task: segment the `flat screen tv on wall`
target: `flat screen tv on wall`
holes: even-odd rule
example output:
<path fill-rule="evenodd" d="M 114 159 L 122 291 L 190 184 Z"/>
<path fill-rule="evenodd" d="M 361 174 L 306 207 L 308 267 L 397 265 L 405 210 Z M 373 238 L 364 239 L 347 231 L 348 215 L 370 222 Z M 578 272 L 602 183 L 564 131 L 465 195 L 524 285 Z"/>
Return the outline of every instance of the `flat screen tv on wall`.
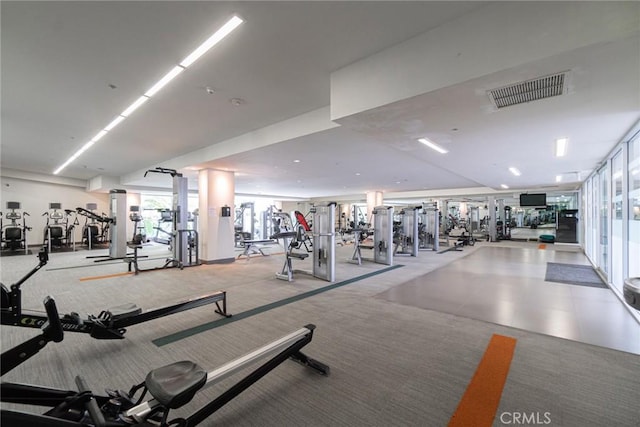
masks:
<path fill-rule="evenodd" d="M 546 207 L 546 193 L 524 193 L 520 195 L 520 207 Z"/>

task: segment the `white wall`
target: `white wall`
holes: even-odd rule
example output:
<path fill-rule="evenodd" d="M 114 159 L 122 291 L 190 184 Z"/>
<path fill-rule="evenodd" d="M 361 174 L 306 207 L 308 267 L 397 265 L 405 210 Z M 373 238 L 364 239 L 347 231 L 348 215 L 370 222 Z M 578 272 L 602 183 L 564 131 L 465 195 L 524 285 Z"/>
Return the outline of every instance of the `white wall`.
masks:
<path fill-rule="evenodd" d="M 78 207 L 85 208 L 87 203 L 98 203 L 96 214 L 109 213 L 109 195 L 100 193 L 89 193 L 82 187 L 63 185 L 12 178 L 2 176 L 0 180 L 1 189 L 0 210 L 4 215 L 9 212 L 6 208 L 6 202 L 11 201 L 21 203 L 22 212 L 26 211 L 31 215 L 26 218 L 26 225 L 33 228 L 27 234 L 27 245 L 42 245 L 46 221 L 46 217 L 41 215 L 48 211 L 49 203 L 61 203 L 63 209 L 74 210 Z M 82 228 L 85 218 L 78 215 L 80 225 L 75 228 L 75 240 L 80 243 L 82 236 Z"/>

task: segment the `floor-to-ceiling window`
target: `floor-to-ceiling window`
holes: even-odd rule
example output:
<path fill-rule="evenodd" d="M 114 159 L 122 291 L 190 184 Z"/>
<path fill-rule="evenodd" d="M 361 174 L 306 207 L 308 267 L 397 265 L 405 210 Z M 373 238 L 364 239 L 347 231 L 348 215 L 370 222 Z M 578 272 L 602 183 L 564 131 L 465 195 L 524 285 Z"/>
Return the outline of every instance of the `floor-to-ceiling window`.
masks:
<path fill-rule="evenodd" d="M 634 140 L 629 143 L 628 152 L 628 204 L 629 208 L 628 217 L 628 273 L 630 277 L 640 277 L 640 136 L 636 136 Z"/>
<path fill-rule="evenodd" d="M 585 250 L 587 255 L 591 260 L 595 259 L 595 247 L 593 237 L 596 233 L 593 213 L 594 200 L 593 193 L 593 180 L 588 178 L 586 185 L 586 190 L 584 196 L 586 203 L 583 204 L 583 209 L 585 218 L 584 229 L 584 234 Z"/>
<path fill-rule="evenodd" d="M 612 162 L 612 173 L 611 177 L 612 183 L 612 207 L 611 218 L 612 222 L 611 233 L 611 243 L 610 247 L 611 253 L 611 270 L 609 276 L 612 284 L 622 291 L 624 279 L 626 274 L 624 270 L 624 250 L 623 221 L 623 158 L 622 149 L 614 155 Z"/>
<path fill-rule="evenodd" d="M 622 300 L 622 289 L 625 279 L 629 277 L 640 277 L 640 120 L 633 127 L 616 148 L 604 159 L 601 167 L 592 173 L 581 188 L 584 220 L 583 228 L 585 235 L 582 243 L 585 253 L 593 264 L 605 275 L 613 290 Z M 635 310 L 631 310 L 634 315 L 640 322 L 640 318 Z"/>
<path fill-rule="evenodd" d="M 600 248 L 598 265 L 603 272 L 608 276 L 609 272 L 608 264 L 609 250 L 609 211 L 608 207 L 609 199 L 609 169 L 607 164 L 598 171 L 599 181 L 599 222 Z"/>

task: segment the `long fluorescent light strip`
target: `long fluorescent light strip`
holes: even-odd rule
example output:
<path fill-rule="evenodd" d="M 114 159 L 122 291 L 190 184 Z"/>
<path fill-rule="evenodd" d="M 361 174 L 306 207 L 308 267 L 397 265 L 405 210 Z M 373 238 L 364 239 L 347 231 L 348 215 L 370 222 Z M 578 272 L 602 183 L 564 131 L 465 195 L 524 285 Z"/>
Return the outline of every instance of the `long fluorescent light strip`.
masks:
<path fill-rule="evenodd" d="M 244 21 L 235 15 L 215 33 L 184 59 L 179 65 L 185 68 L 189 66 L 226 36 Z"/>
<path fill-rule="evenodd" d="M 57 175 L 59 173 L 101 138 L 123 121 L 137 109 L 188 67 L 230 33 L 242 23 L 244 22 L 241 18 L 234 16 L 197 48 L 184 59 L 179 65 L 175 66 L 165 75 L 141 96 L 128 107 L 102 130 L 87 143 L 75 153 L 57 169 L 52 174 Z"/>
<path fill-rule="evenodd" d="M 176 66 L 170 71 L 145 93 L 144 96 L 149 97 L 153 96 L 156 93 L 183 71 L 185 68 L 181 65 Z"/>
<path fill-rule="evenodd" d="M 418 141 L 432 149 L 442 154 L 445 154 L 449 151 L 445 149 L 425 138 L 419 138 Z"/>

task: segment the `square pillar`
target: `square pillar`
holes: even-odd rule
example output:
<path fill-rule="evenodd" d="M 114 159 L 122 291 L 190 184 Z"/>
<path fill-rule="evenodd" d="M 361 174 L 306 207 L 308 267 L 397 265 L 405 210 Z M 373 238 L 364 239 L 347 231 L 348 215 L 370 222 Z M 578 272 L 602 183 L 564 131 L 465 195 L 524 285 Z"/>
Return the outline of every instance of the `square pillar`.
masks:
<path fill-rule="evenodd" d="M 201 262 L 206 264 L 221 263 L 229 263 L 235 261 L 234 236 L 234 220 L 235 178 L 233 172 L 208 169 L 199 170 L 199 215 L 198 219 L 199 251 Z"/>

